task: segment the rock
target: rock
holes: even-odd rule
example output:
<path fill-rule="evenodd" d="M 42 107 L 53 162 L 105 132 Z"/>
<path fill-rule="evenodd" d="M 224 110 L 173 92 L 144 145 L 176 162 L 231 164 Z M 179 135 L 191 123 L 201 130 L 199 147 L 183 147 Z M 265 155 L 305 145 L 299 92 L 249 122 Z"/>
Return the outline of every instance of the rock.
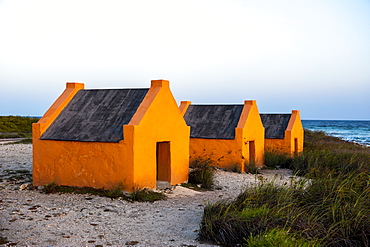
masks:
<path fill-rule="evenodd" d="M 38 190 L 42 190 L 46 187 L 42 185 L 38 186 L 37 187 Z"/>
<path fill-rule="evenodd" d="M 22 184 L 19 189 L 20 190 L 25 190 L 26 189 L 31 185 L 28 183 L 24 184 Z"/>

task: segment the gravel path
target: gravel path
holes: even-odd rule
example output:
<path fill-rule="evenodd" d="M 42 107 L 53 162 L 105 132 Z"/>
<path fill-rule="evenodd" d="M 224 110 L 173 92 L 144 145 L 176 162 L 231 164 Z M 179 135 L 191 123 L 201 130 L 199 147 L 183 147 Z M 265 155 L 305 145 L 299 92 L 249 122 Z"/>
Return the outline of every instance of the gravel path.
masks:
<path fill-rule="evenodd" d="M 199 192 L 179 186 L 167 194 L 167 200 L 159 201 L 152 203 L 129 202 L 122 200 L 105 198 L 97 196 L 68 194 L 45 194 L 38 190 L 19 189 L 31 182 L 32 162 L 32 144 L 9 144 L 0 146 L 0 237 L 7 238 L 8 246 L 12 245 L 23 246 L 29 245 L 48 246 L 106 246 L 110 245 L 163 246 L 212 246 L 206 243 L 201 243 L 196 240 L 204 207 L 207 203 L 216 201 L 220 199 L 234 198 L 242 189 L 263 180 L 271 179 L 278 173 L 277 179 L 283 182 L 288 181 L 291 176 L 291 171 L 283 169 L 275 171 L 265 170 L 259 175 L 235 173 L 216 170 L 216 184 L 221 190 Z"/>

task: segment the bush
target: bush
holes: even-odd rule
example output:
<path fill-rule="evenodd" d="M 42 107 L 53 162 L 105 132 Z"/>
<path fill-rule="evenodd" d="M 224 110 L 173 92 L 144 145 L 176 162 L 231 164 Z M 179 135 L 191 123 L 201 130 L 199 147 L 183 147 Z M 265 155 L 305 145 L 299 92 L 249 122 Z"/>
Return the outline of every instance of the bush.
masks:
<path fill-rule="evenodd" d="M 285 153 L 279 153 L 278 151 L 272 150 L 266 150 L 264 154 L 265 166 L 271 168 L 290 168 L 293 160 L 291 156 Z"/>
<path fill-rule="evenodd" d="M 244 167 L 245 172 L 247 173 L 256 174 L 260 174 L 259 172 L 259 168 L 256 166 L 254 162 L 245 162 Z"/>
<path fill-rule="evenodd" d="M 188 183 L 195 184 L 200 184 L 201 188 L 205 188 L 208 189 L 212 188 L 213 185 L 214 169 L 211 165 L 212 164 L 212 160 L 208 159 L 204 159 L 199 158 L 192 160 L 189 166 L 193 169 L 189 172 L 189 176 Z"/>
<path fill-rule="evenodd" d="M 110 190 L 105 190 L 104 193 L 105 191 L 105 196 L 114 199 L 112 198 L 117 198 L 122 196 L 122 192 L 124 188 L 123 184 L 121 183 L 119 183 L 116 187 Z"/>
<path fill-rule="evenodd" d="M 370 178 L 368 174 L 352 174 L 338 178 L 313 180 L 309 183 L 292 181 L 290 186 L 280 186 L 273 181 L 257 185 L 242 192 L 235 200 L 228 202 L 222 201 L 208 205 L 204 210 L 199 236 L 200 240 L 223 244 L 246 244 L 249 238 L 258 238 L 276 228 L 283 229 L 290 229 L 290 233 L 296 236 L 301 236 L 307 243 L 314 239 L 315 245 L 319 239 L 324 245 L 333 246 L 367 246 L 370 240 L 370 230 L 368 226 L 370 222 L 370 206 L 369 202 L 370 194 Z"/>
<path fill-rule="evenodd" d="M 233 244 L 243 244 L 250 246 L 368 246 L 370 242 L 370 202 L 370 148 L 346 142 L 334 137 L 328 137 L 323 133 L 306 131 L 305 150 L 299 155 L 290 157 L 273 152 L 267 152 L 265 158 L 270 167 L 287 166 L 298 173 L 312 179 L 293 179 L 287 185 L 282 186 L 274 182 L 263 182 L 251 188 L 244 190 L 234 201 L 222 201 L 208 205 L 204 210 L 199 236 L 200 240 L 226 245 Z"/>
<path fill-rule="evenodd" d="M 294 157 L 274 151 L 265 151 L 265 164 L 267 167 L 276 168 L 280 167 L 292 169 L 296 175 L 305 176 L 311 178 L 316 178 L 325 177 L 328 173 L 332 176 L 337 176 L 343 173 L 358 172 L 356 173 L 365 172 L 370 173 L 370 148 L 353 143 L 347 142 L 335 137 L 326 136 L 324 132 L 316 132 L 305 130 L 305 144 L 304 151 Z"/>
<path fill-rule="evenodd" d="M 134 191 L 130 193 L 130 196 L 133 201 L 146 202 L 152 202 L 165 199 L 166 196 L 162 193 L 161 192 L 157 192 L 147 189 L 135 189 Z"/>
<path fill-rule="evenodd" d="M 315 240 L 307 240 L 296 234 L 291 233 L 287 230 L 278 228 L 273 229 L 268 231 L 262 234 L 255 236 L 250 237 L 246 242 L 246 246 L 251 247 L 277 247 L 275 246 L 284 247 L 290 247 L 294 246 L 305 247 L 315 247 L 322 246 L 319 241 Z"/>
<path fill-rule="evenodd" d="M 12 132 L 19 133 L 19 132 L 24 133 L 28 133 L 32 132 L 32 123 L 35 123 L 40 119 L 36 118 L 29 117 L 13 116 L 0 116 L 0 132 L 8 132 L 8 133 Z"/>
<path fill-rule="evenodd" d="M 67 186 L 58 185 L 54 182 L 53 182 L 44 186 L 43 191 L 48 194 L 51 193 L 63 193 L 84 194 L 88 194 L 100 196 L 105 197 L 114 198 L 123 197 L 122 192 L 124 188 L 122 184 L 123 183 L 120 183 L 114 188 L 110 190 L 98 189 L 89 187 L 85 187 Z"/>
<path fill-rule="evenodd" d="M 232 163 L 231 163 L 228 169 L 229 171 L 234 172 L 241 173 L 241 171 L 240 164 L 235 162 L 234 162 Z"/>

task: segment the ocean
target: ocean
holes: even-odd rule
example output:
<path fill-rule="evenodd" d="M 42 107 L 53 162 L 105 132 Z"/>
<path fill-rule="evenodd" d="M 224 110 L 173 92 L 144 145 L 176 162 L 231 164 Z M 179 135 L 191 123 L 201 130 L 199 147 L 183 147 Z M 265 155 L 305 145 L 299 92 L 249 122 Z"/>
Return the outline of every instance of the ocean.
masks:
<path fill-rule="evenodd" d="M 303 128 L 314 131 L 322 131 L 331 136 L 338 137 L 344 140 L 350 141 L 365 145 L 370 146 L 370 121 L 352 120 L 302 120 Z"/>

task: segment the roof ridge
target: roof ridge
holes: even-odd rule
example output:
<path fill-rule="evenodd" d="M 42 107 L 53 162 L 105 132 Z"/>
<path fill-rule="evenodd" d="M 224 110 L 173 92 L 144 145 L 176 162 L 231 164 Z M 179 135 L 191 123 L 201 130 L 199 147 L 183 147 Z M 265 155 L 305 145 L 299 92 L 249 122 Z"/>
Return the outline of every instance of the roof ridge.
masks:
<path fill-rule="evenodd" d="M 149 88 L 100 88 L 102 89 L 96 88 L 98 89 L 82 89 L 85 91 L 102 90 L 149 90 Z"/>

